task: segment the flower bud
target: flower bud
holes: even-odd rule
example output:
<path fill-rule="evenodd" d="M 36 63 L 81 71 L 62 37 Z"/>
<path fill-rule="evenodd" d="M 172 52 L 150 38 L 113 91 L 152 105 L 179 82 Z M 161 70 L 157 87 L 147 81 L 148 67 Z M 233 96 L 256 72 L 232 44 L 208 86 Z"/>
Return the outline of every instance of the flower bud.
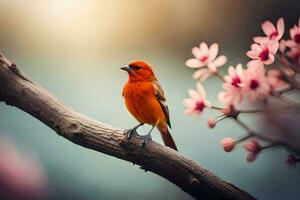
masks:
<path fill-rule="evenodd" d="M 247 154 L 247 159 L 246 157 L 247 162 L 254 162 L 256 160 L 258 153 L 255 153 L 251 152 Z"/>
<path fill-rule="evenodd" d="M 216 121 L 214 117 L 209 117 L 207 123 L 209 128 L 211 128 L 211 129 L 215 127 L 216 125 Z"/>
<path fill-rule="evenodd" d="M 249 152 L 254 153 L 259 153 L 261 150 L 261 146 L 258 142 L 257 140 L 253 139 L 251 140 L 245 144 L 244 145 L 244 149 Z"/>
<path fill-rule="evenodd" d="M 221 141 L 222 148 L 223 146 L 224 151 L 229 152 L 230 152 L 234 149 L 235 145 L 235 140 L 233 138 L 229 137 L 225 138 Z"/>

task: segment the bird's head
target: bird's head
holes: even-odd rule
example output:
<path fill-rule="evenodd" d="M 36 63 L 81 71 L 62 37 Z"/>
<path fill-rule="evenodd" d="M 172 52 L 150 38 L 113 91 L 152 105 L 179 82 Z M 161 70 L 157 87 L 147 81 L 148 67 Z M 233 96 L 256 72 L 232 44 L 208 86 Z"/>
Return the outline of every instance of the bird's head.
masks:
<path fill-rule="evenodd" d="M 129 77 L 129 81 L 151 81 L 156 80 L 156 78 L 152 69 L 151 66 L 143 61 L 133 61 L 126 65 L 121 68 L 121 69 L 125 71 L 127 71 Z"/>

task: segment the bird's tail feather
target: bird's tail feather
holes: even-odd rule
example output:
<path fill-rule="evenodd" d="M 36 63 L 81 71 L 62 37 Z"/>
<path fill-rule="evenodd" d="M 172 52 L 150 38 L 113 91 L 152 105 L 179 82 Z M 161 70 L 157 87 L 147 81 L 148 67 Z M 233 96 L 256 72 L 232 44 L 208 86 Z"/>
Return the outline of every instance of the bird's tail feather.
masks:
<path fill-rule="evenodd" d="M 159 128 L 159 130 L 161 134 L 162 139 L 165 145 L 177 151 L 178 151 L 177 147 L 167 127 L 166 127 L 162 129 Z"/>

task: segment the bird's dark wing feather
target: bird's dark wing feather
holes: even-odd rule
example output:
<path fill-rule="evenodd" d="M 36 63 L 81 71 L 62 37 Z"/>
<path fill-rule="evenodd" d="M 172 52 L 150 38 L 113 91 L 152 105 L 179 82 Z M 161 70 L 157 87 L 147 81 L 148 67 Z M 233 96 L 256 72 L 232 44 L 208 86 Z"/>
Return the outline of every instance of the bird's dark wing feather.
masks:
<path fill-rule="evenodd" d="M 170 121 L 168 105 L 167 104 L 166 99 L 165 99 L 163 90 L 158 81 L 154 81 L 156 82 L 153 82 L 153 86 L 155 95 L 157 99 L 161 106 L 167 120 L 167 123 L 171 129 L 171 125 Z"/>

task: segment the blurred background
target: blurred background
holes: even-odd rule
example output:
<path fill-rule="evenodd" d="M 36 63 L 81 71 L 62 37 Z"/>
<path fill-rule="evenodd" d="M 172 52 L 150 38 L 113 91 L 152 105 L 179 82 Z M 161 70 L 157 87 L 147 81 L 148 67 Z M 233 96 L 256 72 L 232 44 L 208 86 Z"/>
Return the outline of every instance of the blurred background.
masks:
<path fill-rule="evenodd" d="M 184 66 L 185 60 L 192 56 L 190 49 L 203 41 L 220 43 L 220 54 L 225 54 L 229 60 L 228 64 L 247 63 L 246 53 L 252 41 L 252 37 L 262 33 L 260 26 L 263 21 L 268 19 L 274 22 L 280 17 L 284 17 L 288 28 L 297 23 L 299 17 L 300 5 L 299 0 L 217 0 L 167 0 L 163 1 L 115 0 L 30 0 L 24 1 L 12 0 L 8 1 L 0 0 L 0 51 L 10 59 L 15 60 L 23 72 L 75 110 L 116 127 L 127 128 L 134 126 L 137 122 L 127 113 L 120 93 L 128 76 L 118 68 L 134 59 L 143 59 L 152 64 L 167 96 L 173 128 L 172 132 L 181 153 L 224 179 L 244 189 L 259 199 L 300 199 L 300 168 L 289 169 L 284 162 L 286 154 L 284 150 L 278 149 L 262 154 L 256 162 L 250 164 L 245 161 L 245 154 L 242 148 L 237 148 L 232 154 L 225 153 L 220 146 L 220 140 L 225 137 L 242 135 L 244 130 L 230 121 L 224 121 L 212 130 L 207 129 L 206 118 L 214 113 L 208 113 L 200 117 L 188 117 L 183 115 L 182 99 L 187 97 L 187 89 L 195 87 L 195 82 L 192 78 L 193 71 Z M 193 199 L 177 187 L 160 177 L 149 172 L 146 173 L 130 163 L 92 151 L 74 144 L 57 135 L 45 125 L 27 114 L 2 102 L 0 106 L 0 140 L 13 146 L 13 155 L 24 158 L 29 158 L 29 162 L 38 170 L 24 171 L 36 176 L 40 187 L 34 188 L 41 191 L 34 197 L 45 199 L 177 199 Z M 207 89 L 209 100 L 214 104 L 218 105 L 216 94 L 220 89 L 220 82 L 216 79 L 212 78 L 204 84 Z M 152 137 L 157 142 L 162 142 L 156 130 Z M 150 127 L 146 127 L 140 130 L 144 133 Z M 12 162 L 20 168 L 21 162 Z M 255 124 L 255 120 L 249 119 L 249 123 Z M 0 162 L 6 162 L 2 155 Z M 0 184 L 0 192 L 4 190 Z"/>

